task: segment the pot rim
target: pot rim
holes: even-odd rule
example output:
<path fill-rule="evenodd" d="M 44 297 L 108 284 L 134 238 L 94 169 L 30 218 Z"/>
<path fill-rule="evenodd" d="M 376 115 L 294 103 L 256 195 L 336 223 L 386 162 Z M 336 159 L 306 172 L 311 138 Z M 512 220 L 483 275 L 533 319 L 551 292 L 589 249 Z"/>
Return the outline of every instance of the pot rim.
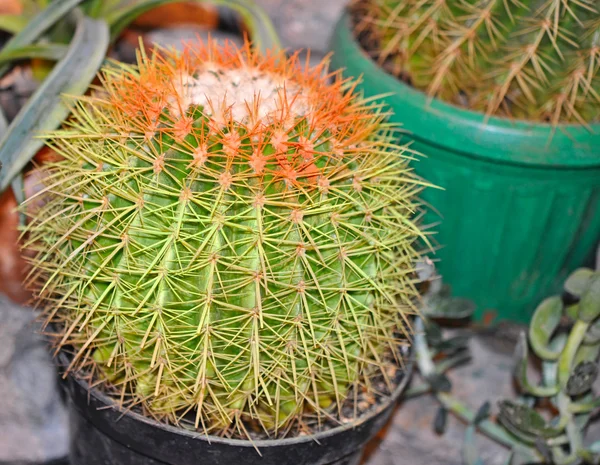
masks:
<path fill-rule="evenodd" d="M 333 56 L 332 61 L 336 67 L 344 69 L 348 76 L 353 75 L 367 88 L 370 82 L 377 82 L 376 92 L 371 91 L 369 96 L 380 95 L 389 110 L 403 106 L 405 113 L 395 117 L 395 121 L 400 122 L 403 129 L 416 139 L 473 157 L 491 159 L 497 162 L 536 165 L 544 167 L 558 166 L 576 168 L 600 165 L 600 122 L 586 126 L 574 123 L 555 124 L 490 116 L 431 97 L 386 72 L 372 59 L 359 43 L 352 31 L 350 13 L 345 10 L 336 26 L 332 39 Z M 448 137 L 459 132 L 465 132 L 467 141 L 450 141 Z M 431 127 L 426 135 L 412 130 L 412 124 Z M 412 109 L 420 113 L 416 116 Z"/>
<path fill-rule="evenodd" d="M 276 447 L 313 442 L 345 432 L 351 430 L 381 414 L 393 404 L 397 402 L 411 379 L 414 367 L 414 351 L 411 347 L 401 348 L 405 352 L 404 356 L 405 366 L 401 380 L 392 393 L 382 402 L 355 420 L 315 434 L 278 439 L 268 439 L 250 440 L 223 438 L 185 429 L 177 426 L 165 424 L 140 414 L 129 409 L 118 406 L 112 398 L 95 388 L 91 388 L 86 381 L 72 373 L 67 374 L 77 385 L 107 407 L 123 415 L 169 433 L 187 437 L 196 440 L 205 440 L 211 443 L 256 449 L 261 448 Z M 57 357 L 59 366 L 66 366 L 67 355 L 62 350 Z"/>

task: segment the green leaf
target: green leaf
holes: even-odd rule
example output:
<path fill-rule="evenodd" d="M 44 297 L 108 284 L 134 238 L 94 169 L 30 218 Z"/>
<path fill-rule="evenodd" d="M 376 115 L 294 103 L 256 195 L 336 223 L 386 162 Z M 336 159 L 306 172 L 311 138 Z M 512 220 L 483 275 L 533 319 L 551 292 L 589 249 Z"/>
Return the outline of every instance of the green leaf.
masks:
<path fill-rule="evenodd" d="M 587 286 L 589 278 L 591 277 L 594 272 L 594 270 L 587 268 L 579 268 L 570 274 L 566 281 L 564 285 L 564 290 L 570 294 L 577 297 L 581 297 Z"/>
<path fill-rule="evenodd" d="M 578 458 L 583 459 L 585 465 L 600 465 L 600 453 L 596 453 L 590 449 L 579 448 L 577 451 Z M 576 462 L 579 463 L 581 462 Z"/>
<path fill-rule="evenodd" d="M 87 0 L 82 6 L 86 15 L 92 18 L 96 19 L 100 18 L 103 8 L 103 4 L 108 2 L 105 0 Z"/>
<path fill-rule="evenodd" d="M 543 384 L 547 386 L 558 385 L 558 361 L 543 360 L 542 363 L 542 376 Z M 560 332 L 555 336 L 553 337 L 549 344 L 549 347 L 552 351 L 561 352 L 565 346 L 567 341 L 567 334 Z M 555 403 L 555 399 L 551 397 L 550 402 L 554 405 Z"/>
<path fill-rule="evenodd" d="M 437 392 L 450 392 L 452 388 L 452 385 L 449 379 L 445 374 L 441 373 L 433 373 L 425 377 L 429 384 L 430 384 L 432 391 Z"/>
<path fill-rule="evenodd" d="M 63 58 L 66 54 L 68 50 L 68 46 L 60 44 L 42 44 L 38 45 L 30 45 L 16 48 L 0 55 L 0 64 L 2 64 L 23 59 L 37 58 L 57 61 Z"/>
<path fill-rule="evenodd" d="M 275 29 L 270 19 L 263 9 L 250 0 L 212 0 L 208 3 L 224 6 L 238 12 L 249 31 L 250 37 L 254 46 L 263 53 L 269 50 L 280 49 L 280 42 Z M 146 0 L 120 8 L 107 15 L 106 19 L 110 26 L 111 32 L 111 40 L 115 40 L 129 24 L 142 14 L 154 8 L 165 4 L 174 3 L 181 0 Z M 203 3 L 205 0 L 195 0 L 199 3 Z"/>
<path fill-rule="evenodd" d="M 579 313 L 578 318 L 583 321 L 589 323 L 591 322 L 600 316 L 600 271 L 590 276 L 587 283 L 587 286 L 582 295 L 579 304 Z"/>
<path fill-rule="evenodd" d="M 445 353 L 443 358 L 435 364 L 437 374 L 442 374 L 446 372 L 450 369 L 468 362 L 472 359 L 471 354 L 468 350 L 462 350 L 464 351 L 459 351 L 450 356 Z"/>
<path fill-rule="evenodd" d="M 0 192 L 4 191 L 16 176 L 44 144 L 44 140 L 39 133 L 52 130 L 58 127 L 68 115 L 70 111 L 61 94 L 80 95 L 85 93 L 96 74 L 104 59 L 108 43 L 108 29 L 106 23 L 80 16 L 74 37 L 67 54 L 54 68 L 51 73 L 29 100 L 12 122 L 0 143 L 0 160 L 5 168 L 0 174 Z"/>
<path fill-rule="evenodd" d="M 490 413 L 491 405 L 489 401 L 486 401 L 478 410 L 475 415 L 473 422 L 474 425 L 477 425 L 489 417 Z"/>
<path fill-rule="evenodd" d="M 439 325 L 430 320 L 425 323 L 425 335 L 428 345 L 434 347 L 439 344 L 443 341 L 443 336 L 442 331 Z"/>
<path fill-rule="evenodd" d="M 21 172 L 14 180 L 12 184 L 13 191 L 16 199 L 17 203 L 22 203 L 24 199 L 24 181 Z M 8 128 L 8 124 L 0 106 L 0 140 L 4 135 Z M 19 215 L 20 224 L 24 226 L 25 220 L 25 216 L 23 212 L 20 212 Z M 2 170 L 2 164 L 0 164 L 0 173 Z"/>
<path fill-rule="evenodd" d="M 110 33 L 111 41 L 114 41 L 130 23 L 143 14 L 159 6 L 171 3 L 175 3 L 178 0 L 146 0 L 123 6 L 114 10 L 113 12 L 106 14 L 105 19 L 110 27 Z"/>
<path fill-rule="evenodd" d="M 269 17 L 263 9 L 250 0 L 219 0 L 214 2 L 237 11 L 241 16 L 244 23 L 247 27 L 249 31 L 250 37 L 255 48 L 264 53 L 268 50 L 277 50 L 281 48 L 279 39 L 275 29 Z"/>
<path fill-rule="evenodd" d="M 584 344 L 596 344 L 600 343 L 600 318 L 597 318 L 591 325 L 588 330 L 584 339 Z"/>
<path fill-rule="evenodd" d="M 17 204 L 22 204 L 25 200 L 25 194 L 24 177 L 21 171 L 13 180 L 11 184 L 12 190 L 16 200 Z M 19 225 L 24 226 L 26 222 L 26 217 L 24 211 L 19 211 Z"/>
<path fill-rule="evenodd" d="M 19 33 L 15 35 L 8 41 L 0 52 L 0 60 L 6 54 L 14 50 L 30 44 L 34 42 L 39 37 L 49 28 L 66 15 L 66 13 L 78 5 L 83 0 L 61 0 L 63 1 L 53 2 L 45 9 L 33 18 Z M 8 65 L 2 65 L 0 68 L 0 78 L 9 69 Z"/>
<path fill-rule="evenodd" d="M 478 430 L 494 440 L 509 447 L 518 448 L 520 452 L 528 452 L 529 448 L 525 447 L 505 430 L 506 429 L 489 420 L 482 420 L 477 426 Z M 456 399 L 449 395 L 443 393 L 439 393 L 435 396 L 446 408 L 463 421 L 472 425 L 475 419 L 476 413 Z"/>
<path fill-rule="evenodd" d="M 445 433 L 447 424 L 448 410 L 442 406 L 438 408 L 438 409 L 434 419 L 434 423 L 433 428 L 436 434 L 441 435 Z"/>
<path fill-rule="evenodd" d="M 2 109 L 2 107 L 0 107 L 0 138 L 2 138 L 8 128 L 8 124 L 6 118 Z"/>
<path fill-rule="evenodd" d="M 589 396 L 584 396 L 584 400 L 576 402 L 571 402 L 569 405 L 569 412 L 576 414 L 588 414 L 597 409 L 600 408 L 600 397 L 594 399 L 592 395 L 587 395 Z"/>
<path fill-rule="evenodd" d="M 596 361 L 600 352 L 600 345 L 596 344 L 588 344 L 584 343 L 579 346 L 573 360 L 573 365 L 577 365 L 583 362 L 589 361 L 592 362 Z"/>
<path fill-rule="evenodd" d="M 500 412 L 498 418 L 501 423 L 512 433 L 530 442 L 539 437 L 550 438 L 558 436 L 562 433 L 561 429 L 550 427 L 541 415 L 530 407 L 507 400 L 499 401 Z"/>
<path fill-rule="evenodd" d="M 420 396 L 427 393 L 431 393 L 431 388 L 428 383 L 424 382 L 419 384 L 411 385 L 403 394 L 403 399 L 408 399 Z"/>
<path fill-rule="evenodd" d="M 527 371 L 528 357 L 527 340 L 524 332 L 520 332 L 519 339 L 515 351 L 515 366 L 513 374 L 520 387 L 523 392 L 539 397 L 550 397 L 555 395 L 558 393 L 559 389 L 558 385 L 552 386 L 541 386 L 535 385 L 529 381 Z"/>
<path fill-rule="evenodd" d="M 598 368 L 595 362 L 587 361 L 578 364 L 569 378 L 566 387 L 566 391 L 569 396 L 578 396 L 590 390 L 598 375 Z"/>
<path fill-rule="evenodd" d="M 22 31 L 26 26 L 29 20 L 26 16 L 22 15 L 7 15 L 0 15 L 0 30 L 8 32 L 14 35 Z"/>
<path fill-rule="evenodd" d="M 423 320 L 420 316 L 415 319 L 415 324 L 414 345 L 418 368 L 422 376 L 427 380 L 427 377 L 435 374 L 435 364 L 433 363 L 431 351 L 426 340 L 425 327 Z"/>
<path fill-rule="evenodd" d="M 466 428 L 464 441 L 463 446 L 463 461 L 465 465 L 484 465 L 482 459 L 478 458 L 477 454 L 476 441 L 476 430 L 475 425 L 470 425 Z"/>
<path fill-rule="evenodd" d="M 568 305 L 565 306 L 565 315 L 570 319 L 574 321 L 576 320 L 578 315 L 579 309 L 579 302 L 576 303 Z"/>
<path fill-rule="evenodd" d="M 435 349 L 440 352 L 443 352 L 447 355 L 457 353 L 455 352 L 464 350 L 469 348 L 470 336 L 466 335 L 459 335 L 448 338 L 439 343 L 435 347 Z"/>
<path fill-rule="evenodd" d="M 2 107 L 0 107 L 0 138 L 2 138 L 7 129 L 8 126 Z M 3 165 L 1 161 L 0 162 L 0 173 L 2 173 L 3 169 Z"/>
<path fill-rule="evenodd" d="M 558 326 L 562 317 L 563 307 L 562 299 L 557 296 L 546 299 L 539 304 L 535 311 L 529 326 L 529 341 L 534 352 L 541 358 L 547 360 L 557 360 L 560 355 L 560 351 L 552 351 L 548 346 L 550 339 Z"/>
<path fill-rule="evenodd" d="M 576 359 L 581 350 L 587 351 L 582 344 L 590 324 L 579 318 L 572 327 L 569 333 L 567 341 L 558 361 L 558 368 L 557 375 L 558 383 L 561 389 L 565 389 L 569 378 L 574 369 L 577 364 Z"/>
<path fill-rule="evenodd" d="M 431 318 L 448 319 L 465 319 L 470 317 L 475 312 L 476 307 L 473 301 L 464 298 L 448 297 L 440 297 L 431 299 L 425 310 L 426 315 Z"/>

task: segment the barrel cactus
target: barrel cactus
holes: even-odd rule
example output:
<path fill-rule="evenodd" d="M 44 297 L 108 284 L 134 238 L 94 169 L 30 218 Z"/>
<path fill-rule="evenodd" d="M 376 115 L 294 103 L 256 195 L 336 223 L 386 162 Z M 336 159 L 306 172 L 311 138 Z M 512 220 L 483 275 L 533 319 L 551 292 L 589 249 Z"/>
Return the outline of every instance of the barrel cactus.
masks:
<path fill-rule="evenodd" d="M 359 29 L 376 41 L 370 43 L 381 63 L 391 72 L 434 97 L 492 115 L 558 123 L 569 122 L 583 124 L 600 119 L 600 9 L 597 0 L 358 0 Z"/>
<path fill-rule="evenodd" d="M 112 65 L 102 72 L 102 86 L 93 96 L 78 99 L 66 127 L 50 135 L 50 144 L 64 159 L 48 167 L 42 206 L 30 213 L 26 244 L 35 254 L 29 282 L 61 336 L 60 347 L 73 347 L 70 369 L 90 374 L 122 398 L 142 406 L 149 414 L 175 423 L 194 414 L 197 427 L 209 432 L 252 423 L 277 434 L 301 418 L 337 418 L 350 392 L 371 393 L 381 388 L 381 379 L 393 386 L 393 369 L 401 360 L 400 345 L 407 344 L 416 294 L 414 266 L 418 241 L 427 237 L 415 224 L 420 205 L 416 196 L 425 184 L 411 172 L 409 149 L 395 144 L 397 135 L 380 108 L 353 92 L 353 83 L 326 74 L 326 62 L 313 69 L 281 54 L 260 55 L 247 46 L 240 48 L 208 42 L 189 43 L 181 54 L 165 50 L 148 55 L 141 53 L 136 66 Z"/>

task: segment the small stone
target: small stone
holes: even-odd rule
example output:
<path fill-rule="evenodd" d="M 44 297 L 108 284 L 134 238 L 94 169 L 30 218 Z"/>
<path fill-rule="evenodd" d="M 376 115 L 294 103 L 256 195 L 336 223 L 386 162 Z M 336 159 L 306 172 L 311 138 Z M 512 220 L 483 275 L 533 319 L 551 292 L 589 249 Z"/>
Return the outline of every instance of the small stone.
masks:
<path fill-rule="evenodd" d="M 67 414 L 58 391 L 56 371 L 43 338 L 37 334 L 39 327 L 33 320 L 35 315 L 32 309 L 14 305 L 5 298 L 0 296 L 0 432 L 0 463 L 47 461 L 64 457 L 68 450 Z"/>

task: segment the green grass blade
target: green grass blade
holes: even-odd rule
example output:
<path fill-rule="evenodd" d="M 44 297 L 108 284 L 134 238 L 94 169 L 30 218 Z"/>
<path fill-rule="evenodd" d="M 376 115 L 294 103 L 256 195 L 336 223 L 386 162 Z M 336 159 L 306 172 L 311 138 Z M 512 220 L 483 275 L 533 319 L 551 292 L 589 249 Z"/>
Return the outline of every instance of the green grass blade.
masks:
<path fill-rule="evenodd" d="M 24 176 L 22 172 L 19 172 L 12 181 L 11 185 L 17 204 L 22 204 L 25 200 L 25 191 Z M 20 226 L 25 226 L 26 222 L 26 217 L 24 211 L 19 211 L 19 222 Z"/>
<path fill-rule="evenodd" d="M 4 114 L 4 113 L 1 106 L 0 109 L 0 139 L 5 136 L 4 135 L 8 127 L 8 123 Z M 0 161 L 0 173 L 2 173 L 3 169 L 4 168 L 2 163 Z"/>
<path fill-rule="evenodd" d="M 8 124 L 2 108 L 0 106 L 0 139 L 3 137 L 8 127 Z"/>
<path fill-rule="evenodd" d="M 49 3 L 54 0 L 20 0 L 19 2 L 22 6 L 24 11 L 38 11 L 47 7 Z"/>
<path fill-rule="evenodd" d="M 21 15 L 16 15 L 4 14 L 0 16 L 0 30 L 6 31 L 14 35 L 19 33 L 27 26 L 28 20 L 27 16 Z"/>
<path fill-rule="evenodd" d="M 102 17 L 103 3 L 106 3 L 106 0 L 88 0 L 82 5 L 82 9 L 84 9 L 85 14 L 91 18 L 98 19 Z"/>
<path fill-rule="evenodd" d="M 105 16 L 105 19 L 110 26 L 111 40 L 114 41 L 129 24 L 144 13 L 162 5 L 170 3 L 175 3 L 176 0 L 145 0 L 124 6 Z"/>
<path fill-rule="evenodd" d="M 108 28 L 106 23 L 81 16 L 78 22 L 75 34 L 66 56 L 54 68 L 51 73 L 21 110 L 9 127 L 0 144 L 0 160 L 5 168 L 0 174 L 0 192 L 4 191 L 16 176 L 44 144 L 44 139 L 39 137 L 39 133 L 52 130 L 58 127 L 68 115 L 70 110 L 63 100 L 62 94 L 79 95 L 85 93 L 103 61 L 108 45 Z"/>
<path fill-rule="evenodd" d="M 463 444 L 463 460 L 465 465 L 484 465 L 482 459 L 478 457 L 478 452 L 476 446 L 476 426 L 473 424 L 467 426 L 467 428 L 465 432 L 465 436 Z"/>
<path fill-rule="evenodd" d="M 250 0 L 216 0 L 214 3 L 222 5 L 237 11 L 241 16 L 250 33 L 250 37 L 254 46 L 263 53 L 268 50 L 278 50 L 281 48 L 280 41 L 274 26 L 266 12 L 260 7 Z"/>
<path fill-rule="evenodd" d="M 244 23 L 248 28 L 254 46 L 262 52 L 264 52 L 269 49 L 280 49 L 280 42 L 275 29 L 271 21 L 266 12 L 252 1 L 248 0 L 212 0 L 210 3 L 227 7 L 238 12 L 242 18 Z M 129 24 L 142 14 L 154 8 L 162 5 L 176 2 L 178 0 L 147 0 L 121 8 L 106 16 L 107 21 L 111 27 L 111 39 L 114 40 L 123 30 Z M 200 4 L 205 0 L 195 0 Z"/>
<path fill-rule="evenodd" d="M 12 186 L 14 194 L 16 199 L 19 204 L 24 200 L 24 181 L 23 177 L 21 173 L 12 181 Z M 4 135 L 8 128 L 8 123 L 4 114 L 0 106 L 0 140 Z M 25 225 L 25 217 L 22 211 L 19 214 L 19 220 L 21 225 Z M 2 171 L 2 165 L 0 162 L 0 174 Z"/>
<path fill-rule="evenodd" d="M 37 58 L 57 61 L 63 58 L 66 54 L 68 50 L 68 46 L 60 44 L 42 44 L 40 45 L 29 45 L 14 49 L 0 55 L 0 64 L 4 64 L 10 62 L 23 59 Z"/>
<path fill-rule="evenodd" d="M 17 34 L 8 41 L 0 53 L 0 59 L 7 53 L 13 50 L 32 43 L 44 32 L 58 21 L 64 17 L 66 13 L 78 5 L 83 0 L 64 0 L 52 3 L 37 15 Z M 9 69 L 8 65 L 0 66 L 0 78 Z"/>

